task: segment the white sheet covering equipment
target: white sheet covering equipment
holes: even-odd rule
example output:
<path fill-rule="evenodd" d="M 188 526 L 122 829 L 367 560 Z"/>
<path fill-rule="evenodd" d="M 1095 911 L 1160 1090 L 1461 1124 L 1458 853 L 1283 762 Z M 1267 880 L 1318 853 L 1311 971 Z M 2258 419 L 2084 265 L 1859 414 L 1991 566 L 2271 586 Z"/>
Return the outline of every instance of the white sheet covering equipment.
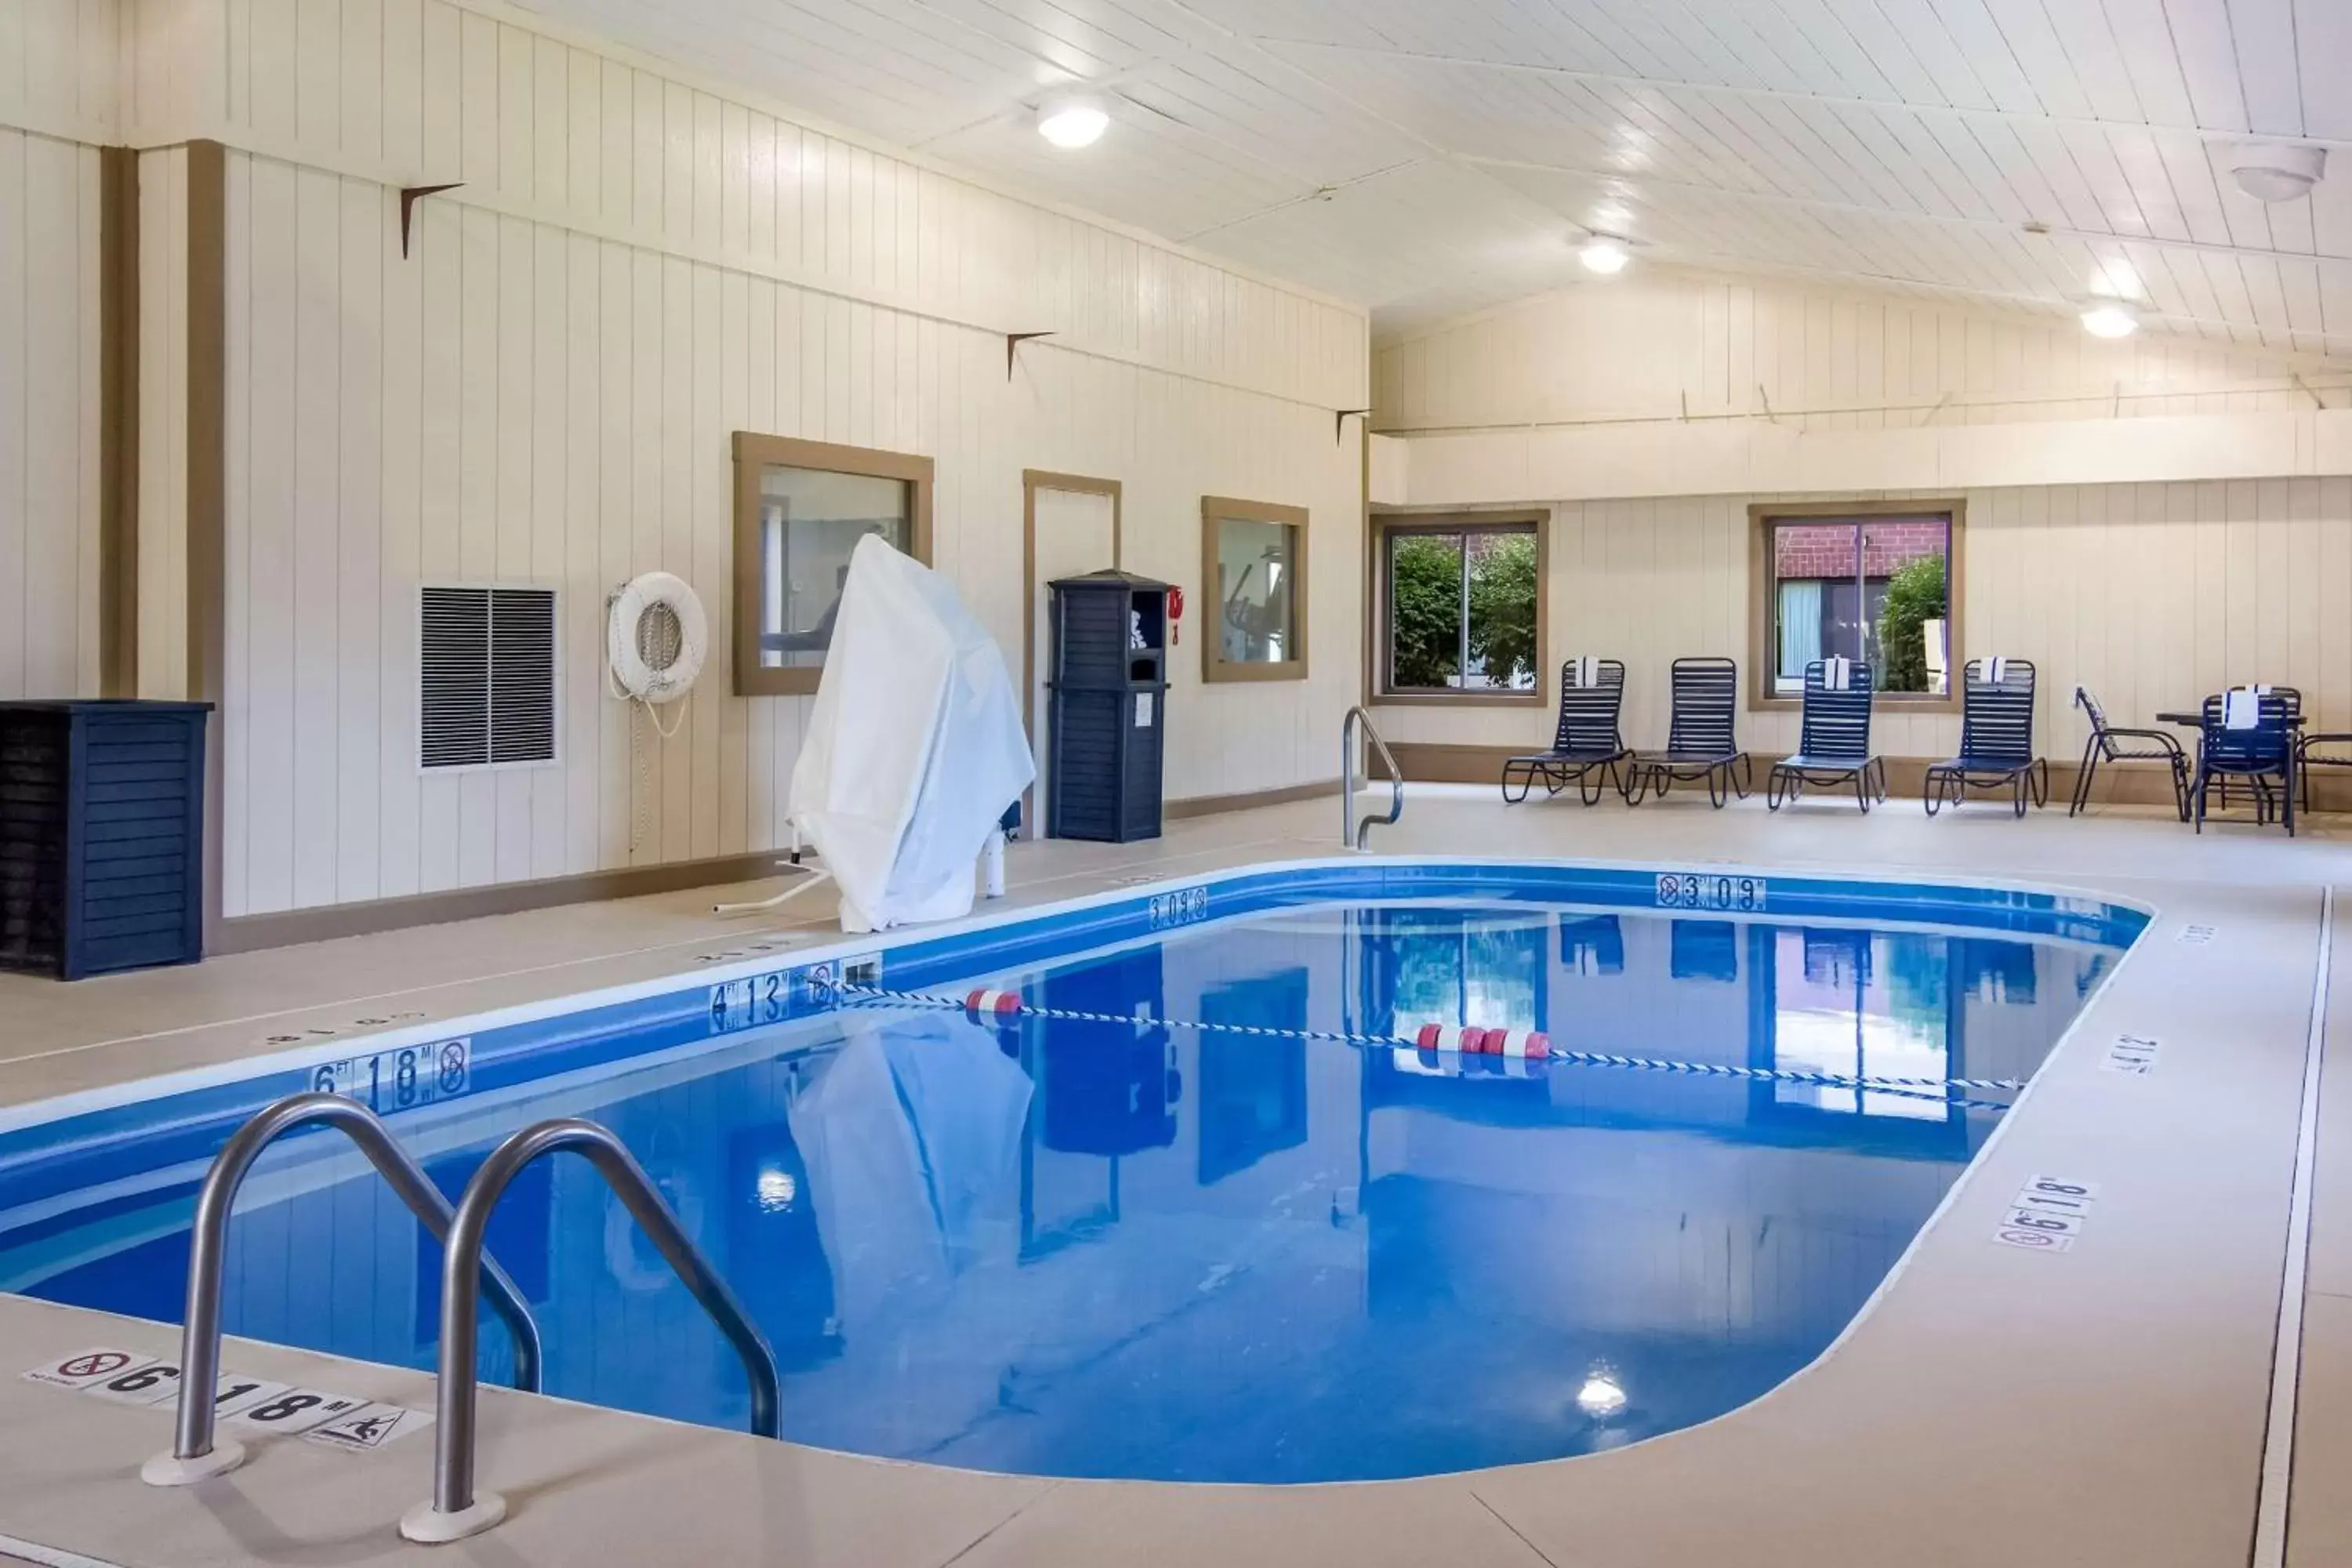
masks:
<path fill-rule="evenodd" d="M 1006 809 L 1035 778 L 1015 689 L 997 644 L 969 615 L 948 581 L 876 536 L 867 536 L 854 551 L 808 730 L 792 779 L 791 816 L 839 884 L 842 927 L 854 932 L 961 917 L 974 905 L 974 868 Z"/>

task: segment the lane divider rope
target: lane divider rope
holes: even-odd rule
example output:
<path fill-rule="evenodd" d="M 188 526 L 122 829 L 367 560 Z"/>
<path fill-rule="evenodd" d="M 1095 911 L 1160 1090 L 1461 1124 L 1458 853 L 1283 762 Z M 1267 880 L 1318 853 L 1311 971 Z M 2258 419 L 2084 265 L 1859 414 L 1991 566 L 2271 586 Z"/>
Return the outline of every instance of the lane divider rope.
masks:
<path fill-rule="evenodd" d="M 976 989 L 960 999 L 844 982 L 831 987 L 835 993 L 861 1000 L 960 1012 L 979 1020 L 1002 1022 L 1016 1017 L 1129 1026 L 1141 1025 L 1270 1038 L 1316 1040 L 1360 1047 L 1434 1050 L 1448 1054 L 1478 1054 L 1476 1047 L 1436 1043 L 1445 1036 L 1432 1025 L 1419 1037 L 1114 1014 L 1042 1006 L 1027 1003 L 1018 993 L 994 989 Z M 1590 1066 L 1915 1095 L 1921 1098 L 1943 1098 L 1952 1090 L 2019 1090 L 2021 1079 L 1854 1076 L 1812 1070 L 1685 1061 L 1580 1050 L 1549 1043 L 1544 1035 L 1494 1030 L 1464 1029 L 1450 1035 L 1457 1043 L 1480 1035 L 1496 1037 L 1495 1054 Z M 2006 1103 L 1968 1102 L 1980 1109 L 2007 1110 Z"/>

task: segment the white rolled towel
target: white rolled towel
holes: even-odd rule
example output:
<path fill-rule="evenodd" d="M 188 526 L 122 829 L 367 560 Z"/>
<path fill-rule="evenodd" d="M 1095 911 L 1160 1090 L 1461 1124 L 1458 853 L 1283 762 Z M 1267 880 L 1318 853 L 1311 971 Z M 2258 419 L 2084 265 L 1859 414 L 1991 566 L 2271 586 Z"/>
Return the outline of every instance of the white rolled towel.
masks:
<path fill-rule="evenodd" d="M 1852 689 L 1853 661 L 1842 656 L 1834 656 L 1823 660 L 1823 683 L 1826 689 L 1836 691 L 1844 691 Z"/>
<path fill-rule="evenodd" d="M 1570 685 L 1580 689 L 1591 688 L 1597 683 L 1599 660 L 1593 656 L 1580 656 L 1570 661 Z"/>
<path fill-rule="evenodd" d="M 2224 697 L 2224 727 L 2232 731 L 2251 730 L 2258 727 L 2260 721 L 2261 690 L 2256 688 L 2240 687 L 2229 689 Z"/>

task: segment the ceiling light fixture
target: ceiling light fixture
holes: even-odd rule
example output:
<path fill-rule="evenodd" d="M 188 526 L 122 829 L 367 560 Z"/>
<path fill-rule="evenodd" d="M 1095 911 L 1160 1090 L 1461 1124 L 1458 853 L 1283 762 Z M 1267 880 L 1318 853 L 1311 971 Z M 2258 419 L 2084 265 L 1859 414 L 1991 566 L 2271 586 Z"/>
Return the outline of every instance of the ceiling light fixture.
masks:
<path fill-rule="evenodd" d="M 2257 142 L 2236 144 L 2229 150 L 2229 170 L 2234 181 L 2247 195 L 2266 203 L 2288 202 L 2307 195 L 2326 173 L 2326 149 L 2290 142 Z"/>
<path fill-rule="evenodd" d="M 2126 301 L 2103 299 L 2082 310 L 2080 319 L 2084 329 L 2095 336 L 2105 339 L 2119 339 L 2136 332 L 2140 323 L 2137 310 Z"/>
<path fill-rule="evenodd" d="M 1037 121 L 1037 132 L 1056 147 L 1074 150 L 1090 146 L 1102 137 L 1110 121 L 1108 113 L 1098 103 L 1083 98 L 1050 101 L 1040 109 Z"/>
<path fill-rule="evenodd" d="M 1597 234 L 1591 237 L 1579 249 L 1579 258 L 1588 270 L 1604 276 L 1615 275 L 1622 270 L 1630 261 L 1630 253 L 1624 242 L 1611 237 Z"/>

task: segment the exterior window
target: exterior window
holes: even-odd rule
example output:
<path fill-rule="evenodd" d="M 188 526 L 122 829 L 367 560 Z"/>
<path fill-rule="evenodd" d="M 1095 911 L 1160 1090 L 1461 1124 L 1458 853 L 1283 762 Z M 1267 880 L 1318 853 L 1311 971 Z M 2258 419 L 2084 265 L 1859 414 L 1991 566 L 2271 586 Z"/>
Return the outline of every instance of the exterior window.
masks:
<path fill-rule="evenodd" d="M 1540 700 L 1541 524 L 1529 519 L 1496 522 L 1393 522 L 1380 533 L 1379 575 L 1384 609 L 1380 688 L 1383 694 L 1433 698 L 1512 697 Z"/>
<path fill-rule="evenodd" d="M 1839 656 L 1873 664 L 1881 694 L 1948 700 L 1951 670 L 1959 663 L 1950 593 L 1958 534 L 1958 510 L 1823 516 L 1790 512 L 1759 517 L 1759 552 L 1764 581 L 1761 661 L 1770 672 L 1769 695 L 1786 699 L 1802 695 L 1805 667 L 1812 660 Z"/>
<path fill-rule="evenodd" d="M 1213 497 L 1203 500 L 1203 580 L 1214 597 L 1202 640 L 1204 681 L 1303 679 L 1307 672 L 1307 514 L 1303 509 Z"/>
<path fill-rule="evenodd" d="M 816 690 L 852 552 L 869 533 L 928 563 L 932 463 L 925 458 L 740 433 L 735 437 L 737 475 L 735 689 L 744 695 L 807 693 Z"/>

